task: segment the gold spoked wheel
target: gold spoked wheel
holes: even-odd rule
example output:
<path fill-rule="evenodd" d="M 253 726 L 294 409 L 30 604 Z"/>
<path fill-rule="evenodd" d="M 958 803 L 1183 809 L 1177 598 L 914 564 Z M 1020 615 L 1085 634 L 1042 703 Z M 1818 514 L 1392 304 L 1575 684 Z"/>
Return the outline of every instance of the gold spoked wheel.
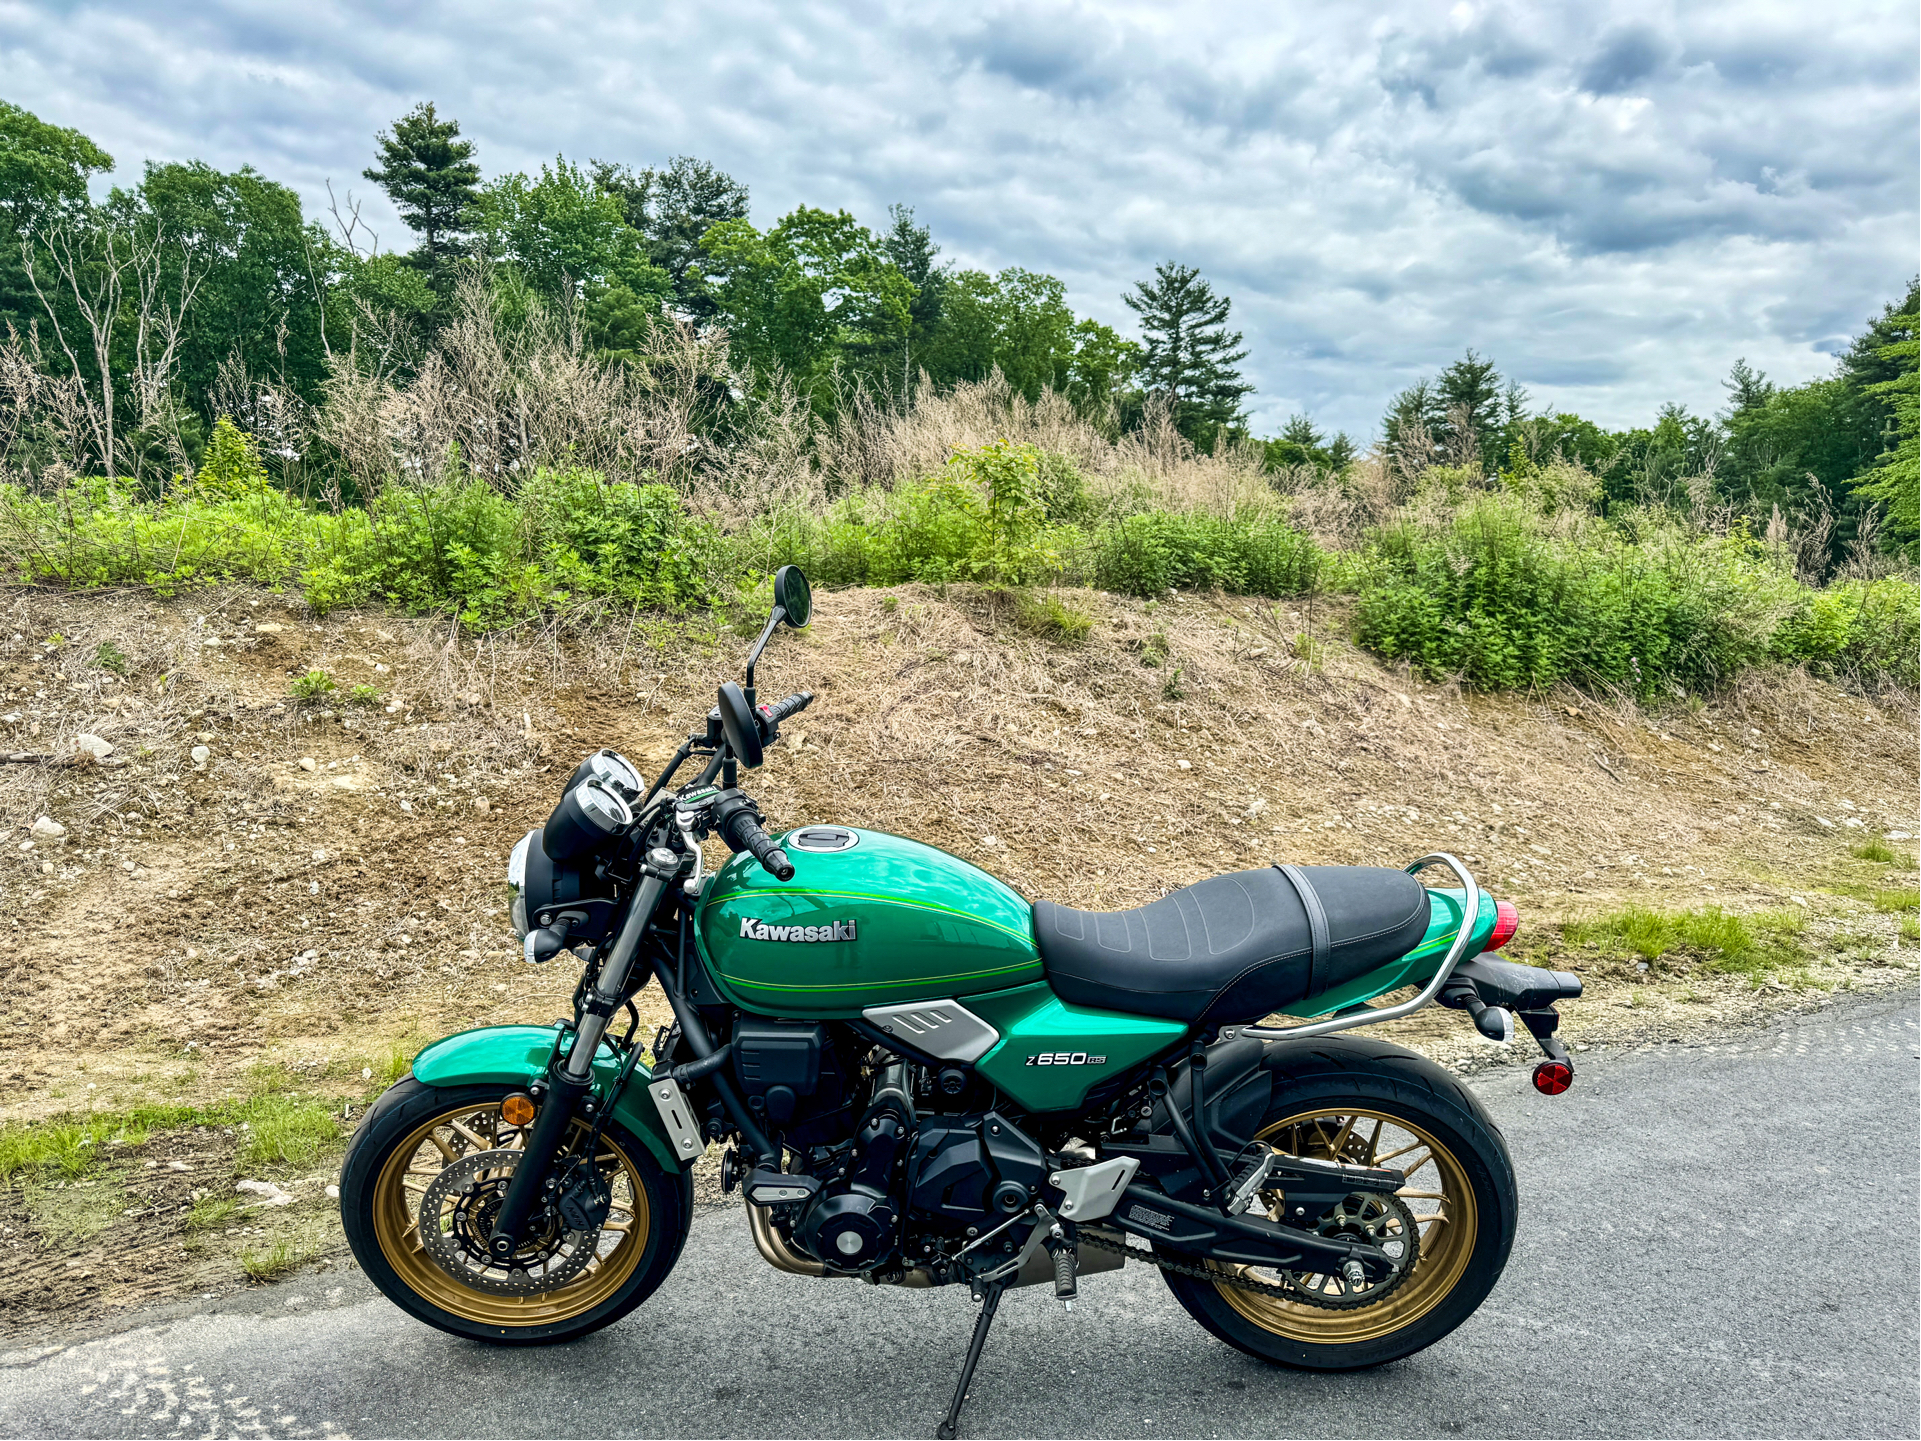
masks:
<path fill-rule="evenodd" d="M 389 1153 L 376 1181 L 372 1201 L 373 1231 L 383 1256 L 407 1287 L 421 1298 L 466 1321 L 492 1327 L 550 1326 L 586 1313 L 618 1292 L 634 1271 L 647 1247 L 650 1223 L 646 1189 L 631 1158 L 610 1135 L 600 1137 L 592 1164 L 611 1197 L 606 1219 L 596 1230 L 570 1230 L 556 1217 L 533 1227 L 511 1266 L 495 1263 L 484 1250 L 491 1219 L 511 1177 L 526 1134 L 502 1119 L 499 1102 L 463 1105 L 426 1119 Z M 574 1121 L 576 1145 L 588 1128 Z"/>
<path fill-rule="evenodd" d="M 1475 1249 L 1478 1219 L 1474 1192 L 1461 1160 L 1418 1124 L 1385 1112 L 1346 1109 L 1305 1111 L 1266 1126 L 1258 1139 L 1291 1156 L 1401 1169 L 1407 1182 L 1391 1200 L 1356 1195 L 1335 1208 L 1319 1229 L 1383 1247 L 1392 1256 L 1412 1255 L 1411 1270 L 1355 1290 L 1343 1277 L 1208 1263 L 1212 1266 L 1303 1293 L 1300 1301 L 1230 1285 L 1217 1286 L 1222 1299 L 1242 1316 L 1268 1332 L 1295 1341 L 1327 1345 L 1370 1341 L 1412 1325 L 1448 1296 L 1462 1276 Z M 1281 1220 L 1282 1192 L 1262 1191 L 1260 1199 L 1271 1219 Z"/>

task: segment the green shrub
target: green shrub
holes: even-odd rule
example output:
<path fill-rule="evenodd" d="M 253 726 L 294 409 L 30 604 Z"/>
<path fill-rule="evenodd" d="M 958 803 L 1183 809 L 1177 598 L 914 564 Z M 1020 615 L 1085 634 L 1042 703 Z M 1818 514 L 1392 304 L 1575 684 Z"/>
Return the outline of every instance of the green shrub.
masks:
<path fill-rule="evenodd" d="M 1636 542 L 1598 521 L 1565 535 L 1521 497 L 1489 496 L 1468 502 L 1442 527 L 1403 522 L 1377 536 L 1358 581 L 1358 639 L 1389 659 L 1409 659 L 1431 677 L 1459 675 L 1477 689 L 1542 688 L 1563 680 L 1619 686 L 1643 698 L 1715 688 L 1745 668 L 1773 659 L 1883 674 L 1912 684 L 1921 602 L 1913 584 L 1894 580 L 1814 592 L 1768 565 L 1755 546 L 1740 538 L 1692 539 L 1656 532 Z"/>
<path fill-rule="evenodd" d="M 380 703 L 380 693 L 374 686 L 364 683 L 357 683 L 348 690 L 343 698 L 347 704 L 363 707 L 373 707 Z"/>
<path fill-rule="evenodd" d="M 1225 519 L 1196 512 L 1147 511 L 1129 515 L 1098 530 L 1093 541 L 1092 582 L 1103 589 L 1146 597 L 1162 594 L 1174 587 L 1220 589 L 1238 593 L 1278 596 L 1301 594 L 1313 588 L 1320 571 L 1321 552 L 1310 538 L 1272 516 L 1254 515 Z"/>
<path fill-rule="evenodd" d="M 113 641 L 104 641 L 97 646 L 94 659 L 97 667 L 110 672 L 124 679 L 131 673 L 131 659 Z"/>
<path fill-rule="evenodd" d="M 295 699 L 303 701 L 318 701 L 337 688 L 336 683 L 324 670 L 312 669 L 294 680 L 290 686 L 290 692 Z"/>

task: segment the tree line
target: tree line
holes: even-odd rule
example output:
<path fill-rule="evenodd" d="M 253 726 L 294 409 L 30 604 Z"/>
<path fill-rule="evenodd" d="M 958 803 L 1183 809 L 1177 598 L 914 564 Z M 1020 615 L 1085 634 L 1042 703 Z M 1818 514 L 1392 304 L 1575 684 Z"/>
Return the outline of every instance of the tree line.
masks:
<path fill-rule="evenodd" d="M 999 372 L 1020 395 L 1063 394 L 1118 434 L 1161 412 L 1197 447 L 1256 442 L 1270 471 L 1341 477 L 1362 446 L 1299 415 L 1270 439 L 1248 433 L 1243 336 L 1231 328 L 1231 303 L 1191 266 L 1167 262 L 1121 297 L 1138 318 L 1138 340 L 1073 311 L 1058 278 L 1013 266 L 994 273 L 945 262 L 932 232 L 901 204 L 874 230 L 846 212 L 801 206 L 763 230 L 750 221 L 748 187 L 706 162 L 682 155 L 658 166 L 558 157 L 537 171 L 484 178 L 473 140 L 426 102 L 378 133 L 364 177 L 384 190 L 409 233 L 400 246 L 373 232 L 350 194 L 333 198 L 325 219 L 307 216 L 295 192 L 245 166 L 229 174 L 199 161 L 148 162 L 139 183 L 94 202 L 88 184 L 114 161 L 87 137 L 0 100 L 0 318 L 30 363 L 68 381 L 67 448 L 107 473 L 155 474 L 197 465 L 238 377 L 262 376 L 313 402 L 345 367 L 418 365 L 453 318 L 459 276 L 483 268 L 502 307 L 564 309 L 607 364 L 640 365 L 652 329 L 668 324 L 722 332 L 740 373 L 794 386 L 824 419 L 860 391 L 892 401 Z M 1607 505 L 1787 514 L 1835 558 L 1859 540 L 1912 549 L 1916 539 L 1916 288 L 1912 285 L 1842 355 L 1834 376 L 1783 388 L 1737 361 L 1720 414 L 1700 417 L 1671 404 L 1649 426 L 1612 432 L 1575 414 L 1533 409 L 1525 390 L 1475 352 L 1393 397 L 1376 440 L 1385 461 L 1410 476 L 1445 465 L 1487 483 L 1563 457 L 1600 475 Z"/>

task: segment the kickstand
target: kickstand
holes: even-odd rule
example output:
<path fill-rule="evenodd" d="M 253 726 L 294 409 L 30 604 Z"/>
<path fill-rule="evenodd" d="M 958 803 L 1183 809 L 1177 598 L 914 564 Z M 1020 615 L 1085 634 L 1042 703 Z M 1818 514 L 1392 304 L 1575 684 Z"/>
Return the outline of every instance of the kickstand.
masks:
<path fill-rule="evenodd" d="M 952 1441 L 957 1435 L 958 1419 L 1005 1285 L 997 1282 L 987 1285 L 958 1384 L 948 1411 L 935 1432 L 940 1441 Z"/>

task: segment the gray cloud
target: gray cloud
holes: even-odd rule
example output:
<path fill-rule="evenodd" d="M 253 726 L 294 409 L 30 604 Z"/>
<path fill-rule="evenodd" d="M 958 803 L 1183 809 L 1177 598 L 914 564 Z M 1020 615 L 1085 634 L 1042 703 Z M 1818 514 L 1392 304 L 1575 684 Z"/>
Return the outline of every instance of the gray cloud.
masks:
<path fill-rule="evenodd" d="M 762 225 L 799 203 L 846 208 L 877 224 L 891 201 L 911 203 L 954 259 L 991 268 L 1016 264 L 1061 275 L 1078 310 L 1131 330 L 1120 292 L 1167 257 L 1198 265 L 1230 295 L 1251 347 L 1257 425 L 1275 428 L 1296 408 L 1356 433 L 1371 433 L 1390 392 L 1474 346 L 1549 403 L 1616 425 L 1643 421 L 1667 398 L 1711 410 L 1736 355 L 1790 381 L 1826 370 L 1834 347 L 1898 291 L 1917 266 L 1916 15 L 1878 0 L 1845 0 L 1816 9 L 1783 3 L 1563 5 L 1208 6 L 1029 1 L 997 11 L 864 0 L 833 7 L 736 0 L 673 9 L 441 0 L 398 6 L 319 0 L 296 6 L 229 0 L 165 12 L 127 0 L 40 6 L 0 0 L 0 94 L 91 135 L 120 159 L 123 184 L 149 156 L 253 165 L 324 209 L 326 180 L 364 195 L 374 132 L 423 97 L 462 119 L 490 174 L 566 155 L 651 163 L 683 151 L 710 159 L 749 184 Z M 367 204 L 389 245 L 406 240 L 382 197 Z"/>

